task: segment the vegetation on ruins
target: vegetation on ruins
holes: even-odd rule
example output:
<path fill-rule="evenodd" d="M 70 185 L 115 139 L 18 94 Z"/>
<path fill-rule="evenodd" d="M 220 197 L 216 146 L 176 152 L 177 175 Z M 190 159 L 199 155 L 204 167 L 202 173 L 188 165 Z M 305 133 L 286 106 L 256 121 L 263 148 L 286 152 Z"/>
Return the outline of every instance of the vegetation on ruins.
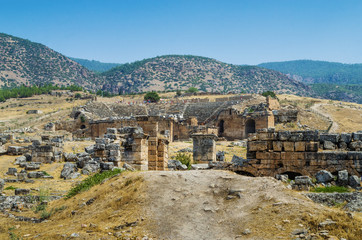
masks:
<path fill-rule="evenodd" d="M 346 187 L 342 186 L 326 186 L 324 187 L 318 187 L 311 189 L 311 192 L 329 193 L 335 193 L 333 192 L 343 193 L 351 191 Z"/>
<path fill-rule="evenodd" d="M 190 155 L 186 153 L 178 152 L 174 158 L 179 161 L 183 164 L 186 165 L 188 169 L 191 169 L 191 163 L 192 165 L 191 157 Z"/>
<path fill-rule="evenodd" d="M 64 86 L 58 87 L 60 86 L 54 86 L 51 84 L 45 84 L 47 85 L 39 86 L 25 86 L 23 85 L 19 87 L 12 88 L 8 88 L 0 89 L 0 102 L 4 102 L 8 99 L 13 98 L 22 98 L 31 97 L 35 95 L 48 94 L 53 90 L 63 90 L 78 91 L 82 91 L 83 89 L 84 88 L 75 85 L 67 86 L 68 87 Z"/>
<path fill-rule="evenodd" d="M 158 102 L 160 99 L 160 97 L 157 92 L 149 92 L 144 96 L 144 100 L 147 101 L 154 102 Z"/>
<path fill-rule="evenodd" d="M 65 197 L 67 199 L 68 199 L 76 195 L 81 192 L 87 191 L 88 190 L 92 187 L 99 184 L 106 179 L 110 178 L 117 175 L 121 173 L 123 171 L 120 169 L 113 169 L 115 170 L 106 171 L 99 173 L 93 174 L 95 175 L 90 176 L 77 185 L 71 189 L 70 190 Z"/>

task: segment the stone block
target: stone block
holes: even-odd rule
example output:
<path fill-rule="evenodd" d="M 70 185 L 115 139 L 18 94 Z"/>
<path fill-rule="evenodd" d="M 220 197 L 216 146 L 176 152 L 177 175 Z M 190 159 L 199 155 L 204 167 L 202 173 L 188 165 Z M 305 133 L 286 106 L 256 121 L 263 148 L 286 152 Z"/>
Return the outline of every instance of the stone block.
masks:
<path fill-rule="evenodd" d="M 248 142 L 248 151 L 254 152 L 257 151 L 266 151 L 268 149 L 268 145 L 267 141 L 251 141 L 253 142 Z"/>
<path fill-rule="evenodd" d="M 276 151 L 281 152 L 283 148 L 283 142 L 279 141 L 273 141 L 273 151 Z"/>
<path fill-rule="evenodd" d="M 362 141 L 354 141 L 356 142 L 352 142 L 349 144 L 349 148 L 352 150 L 357 151 L 361 151 L 362 147 Z"/>
<path fill-rule="evenodd" d="M 340 141 L 343 142 L 347 143 L 347 144 L 351 142 L 352 138 L 352 134 L 350 133 L 341 133 L 340 137 Z"/>
<path fill-rule="evenodd" d="M 279 152 L 271 152 L 270 154 L 270 158 L 273 160 L 280 160 L 281 158 L 281 153 Z"/>
<path fill-rule="evenodd" d="M 294 142 L 283 142 L 283 150 L 286 152 L 293 152 L 294 150 Z"/>
<path fill-rule="evenodd" d="M 306 146 L 305 142 L 295 142 L 295 151 L 300 152 L 304 151 L 303 152 L 306 150 Z"/>
<path fill-rule="evenodd" d="M 340 186 L 346 186 L 348 185 L 349 177 L 348 179 L 348 174 L 347 170 L 341 170 L 343 171 L 338 171 L 337 185 L 338 184 Z"/>
<path fill-rule="evenodd" d="M 328 150 L 334 150 L 335 148 L 335 144 L 333 142 L 329 141 L 328 142 L 327 140 L 323 142 L 323 149 Z"/>
<path fill-rule="evenodd" d="M 291 132 L 291 134 L 289 140 L 290 141 L 295 142 L 299 141 L 303 141 L 303 137 L 304 137 L 302 132 Z"/>
<path fill-rule="evenodd" d="M 362 141 L 362 132 L 355 132 L 351 135 L 353 135 L 353 141 Z"/>
<path fill-rule="evenodd" d="M 278 139 L 281 141 L 288 141 L 291 135 L 292 134 L 288 131 L 279 131 L 278 134 Z"/>
<path fill-rule="evenodd" d="M 18 188 L 19 189 L 15 189 L 15 195 L 26 195 L 30 194 L 30 189 L 26 189 Z"/>
<path fill-rule="evenodd" d="M 320 134 L 320 141 L 322 142 L 329 141 L 333 143 L 338 143 L 339 139 L 340 139 L 340 135 L 338 134 Z"/>
<path fill-rule="evenodd" d="M 328 183 L 333 181 L 334 179 L 333 175 L 328 171 L 324 170 L 321 170 L 317 172 L 315 176 L 318 183 Z"/>
<path fill-rule="evenodd" d="M 310 160 L 318 160 L 318 153 L 316 152 L 305 152 L 305 159 Z"/>
<path fill-rule="evenodd" d="M 308 176 L 296 176 L 295 179 L 295 184 L 298 185 L 313 185 L 313 184 L 310 177 Z"/>
<path fill-rule="evenodd" d="M 270 153 L 268 152 L 256 152 L 256 159 L 270 159 Z"/>
<path fill-rule="evenodd" d="M 319 141 L 319 133 L 316 129 L 315 131 L 310 130 L 308 131 L 304 131 L 303 136 L 303 141 Z"/>
<path fill-rule="evenodd" d="M 354 175 L 352 176 L 350 176 L 349 179 L 348 185 L 352 187 L 353 188 L 357 188 L 361 186 L 361 180 L 358 176 Z"/>
<path fill-rule="evenodd" d="M 306 145 L 305 147 L 307 152 L 317 152 L 319 147 L 319 142 L 306 142 L 305 145 Z"/>

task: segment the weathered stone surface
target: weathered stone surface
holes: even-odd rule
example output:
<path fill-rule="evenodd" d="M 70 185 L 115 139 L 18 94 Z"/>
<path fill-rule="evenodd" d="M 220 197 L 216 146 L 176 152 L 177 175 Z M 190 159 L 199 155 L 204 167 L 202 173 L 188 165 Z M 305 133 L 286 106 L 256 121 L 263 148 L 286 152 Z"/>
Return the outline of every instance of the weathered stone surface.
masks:
<path fill-rule="evenodd" d="M 1 194 L 3 190 L 5 185 L 5 181 L 4 180 L 0 178 L 0 192 Z"/>
<path fill-rule="evenodd" d="M 335 148 L 335 144 L 333 142 L 329 141 L 324 141 L 323 146 L 324 149 L 329 150 L 334 150 Z"/>
<path fill-rule="evenodd" d="M 295 184 L 298 185 L 313 185 L 313 184 L 310 177 L 308 176 L 296 176 L 295 179 Z"/>
<path fill-rule="evenodd" d="M 333 175 L 328 171 L 324 170 L 320 170 L 322 171 L 317 172 L 315 176 L 318 183 L 328 183 L 333 181 L 334 179 Z"/>
<path fill-rule="evenodd" d="M 68 162 L 66 163 L 65 163 L 62 171 L 60 177 L 66 179 L 70 179 L 75 177 L 78 170 L 77 165 L 73 163 Z"/>
<path fill-rule="evenodd" d="M 16 176 L 17 174 L 17 169 L 15 168 L 8 168 L 8 172 L 5 174 L 10 175 Z"/>
<path fill-rule="evenodd" d="M 217 136 L 213 134 L 194 134 L 193 136 L 192 134 L 193 144 L 193 159 L 196 161 L 202 162 L 209 161 L 216 161 L 216 146 L 215 141 L 217 138 Z"/>
<path fill-rule="evenodd" d="M 101 162 L 100 165 L 101 170 L 108 171 L 108 170 L 112 170 L 114 167 L 114 166 L 113 162 Z"/>
<path fill-rule="evenodd" d="M 64 153 L 63 156 L 64 156 L 64 160 L 68 162 L 75 162 L 77 159 L 77 155 L 72 153 Z"/>
<path fill-rule="evenodd" d="M 347 144 L 351 142 L 352 138 L 352 134 L 350 133 L 341 133 L 340 137 L 340 141 L 343 142 L 347 143 Z"/>
<path fill-rule="evenodd" d="M 180 161 L 176 160 L 169 160 L 168 163 L 168 168 L 172 170 L 186 170 L 188 169 L 186 165 L 182 164 Z"/>
<path fill-rule="evenodd" d="M 123 168 L 129 171 L 135 171 L 135 169 L 130 165 L 126 163 L 124 163 L 123 166 Z"/>
<path fill-rule="evenodd" d="M 359 177 L 355 175 L 351 176 L 350 175 L 348 185 L 354 188 L 360 187 L 361 185 L 361 181 L 360 177 Z"/>
<path fill-rule="evenodd" d="M 340 135 L 338 134 L 320 134 L 320 141 L 322 142 L 329 141 L 333 143 L 337 143 L 339 141 L 340 137 Z"/>
<path fill-rule="evenodd" d="M 207 164 L 192 164 L 191 167 L 192 170 L 204 170 L 209 169 L 209 165 Z"/>
<path fill-rule="evenodd" d="M 351 211 L 356 211 L 361 212 L 362 210 L 362 192 L 359 192 L 355 191 L 357 192 L 347 193 L 306 193 L 305 195 L 309 198 L 315 202 L 323 204 L 329 206 L 335 206 L 336 203 L 341 204 L 347 202 L 347 203 L 343 208 L 348 210 Z"/>
<path fill-rule="evenodd" d="M 83 173 L 81 174 L 89 175 L 93 173 L 95 173 L 99 171 L 100 169 L 100 164 L 98 162 L 94 161 L 86 163 L 81 172 Z"/>
<path fill-rule="evenodd" d="M 353 135 L 353 140 L 356 141 L 362 141 L 362 132 L 354 132 Z"/>
<path fill-rule="evenodd" d="M 218 151 L 216 154 L 216 161 L 225 161 L 225 152 L 223 151 Z"/>
<path fill-rule="evenodd" d="M 33 172 L 28 172 L 27 176 L 29 177 L 27 178 L 43 178 L 45 175 L 45 173 L 41 171 L 35 171 Z"/>
<path fill-rule="evenodd" d="M 30 189 L 26 189 L 18 188 L 19 189 L 15 189 L 15 195 L 28 195 L 30 193 Z"/>
<path fill-rule="evenodd" d="M 243 157 L 239 157 L 235 155 L 234 155 L 231 161 L 234 165 L 241 166 L 243 166 L 244 162 L 248 161 L 247 160 L 242 158 Z"/>
<path fill-rule="evenodd" d="M 338 173 L 337 184 L 341 186 L 347 186 L 348 184 L 348 179 L 349 181 L 348 175 L 348 171 L 346 170 L 341 170 L 343 171 L 338 171 Z"/>

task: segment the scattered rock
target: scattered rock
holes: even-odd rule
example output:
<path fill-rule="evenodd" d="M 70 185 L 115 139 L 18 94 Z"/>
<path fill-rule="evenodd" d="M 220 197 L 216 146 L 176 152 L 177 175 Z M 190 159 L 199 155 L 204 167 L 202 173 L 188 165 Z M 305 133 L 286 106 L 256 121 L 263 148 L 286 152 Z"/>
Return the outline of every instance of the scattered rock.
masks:
<path fill-rule="evenodd" d="M 72 179 L 77 177 L 81 175 L 78 173 L 77 172 L 78 168 L 77 168 L 76 164 L 67 162 L 68 163 L 65 163 L 62 171 L 60 177 L 66 179 Z"/>
<path fill-rule="evenodd" d="M 348 171 L 346 170 L 341 170 L 343 171 L 338 171 L 337 185 L 338 184 L 340 186 L 347 186 L 348 184 Z"/>
<path fill-rule="evenodd" d="M 324 170 L 320 170 L 322 171 L 317 172 L 315 176 L 318 183 L 328 183 L 333 181 L 334 179 L 333 175 L 328 171 Z"/>

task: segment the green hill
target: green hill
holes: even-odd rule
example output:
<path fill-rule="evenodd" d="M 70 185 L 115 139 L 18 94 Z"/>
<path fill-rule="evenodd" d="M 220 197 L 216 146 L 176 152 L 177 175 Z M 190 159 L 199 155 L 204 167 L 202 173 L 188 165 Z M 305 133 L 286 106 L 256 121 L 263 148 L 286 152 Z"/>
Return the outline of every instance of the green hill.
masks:
<path fill-rule="evenodd" d="M 341 63 L 320 61 L 306 60 L 298 60 L 294 61 L 278 62 L 263 63 L 258 65 L 258 66 L 274 70 L 279 71 L 285 74 L 288 74 L 295 79 L 308 84 L 315 83 L 322 83 L 345 84 L 362 84 L 362 64 L 345 64 Z"/>
<path fill-rule="evenodd" d="M 63 86 L 75 84 L 90 89 L 95 89 L 101 80 L 99 76 L 77 63 L 57 52 L 41 44 L 32 42 L 28 40 L 1 33 L 0 34 L 0 87 L 12 87 L 24 84 L 26 85 L 43 84 L 50 83 Z"/>
<path fill-rule="evenodd" d="M 312 95 L 312 90 L 300 82 L 290 79 L 285 75 L 275 71 L 255 66 L 243 66 L 224 63 L 210 58 L 187 55 L 166 55 L 125 64 L 121 65 L 101 74 L 106 80 L 106 84 L 103 88 L 115 92 L 134 92 L 163 91 L 181 89 L 185 90 L 191 87 L 195 87 L 203 91 L 214 92 L 247 92 L 254 93 L 263 92 L 269 90 L 281 93 L 290 93 L 302 95 Z"/>
<path fill-rule="evenodd" d="M 69 58 L 85 67 L 90 70 L 96 72 L 101 73 L 109 70 L 114 67 L 121 65 L 122 64 L 114 63 L 104 63 L 99 61 L 76 58 L 69 57 Z"/>

